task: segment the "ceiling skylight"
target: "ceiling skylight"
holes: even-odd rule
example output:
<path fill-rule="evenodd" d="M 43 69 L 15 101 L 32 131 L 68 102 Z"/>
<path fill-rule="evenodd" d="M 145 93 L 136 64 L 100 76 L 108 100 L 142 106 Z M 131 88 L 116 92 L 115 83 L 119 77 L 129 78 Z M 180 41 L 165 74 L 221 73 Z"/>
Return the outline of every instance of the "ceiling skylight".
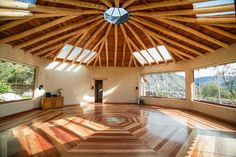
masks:
<path fill-rule="evenodd" d="M 90 51 L 85 49 L 83 52 L 76 61 L 80 62 Z"/>
<path fill-rule="evenodd" d="M 68 56 L 67 60 L 72 60 L 76 59 L 77 63 L 78 62 L 79 62 L 85 57 L 86 57 L 83 62 L 84 63 L 88 62 L 92 57 L 96 55 L 96 52 L 91 52 L 90 54 L 90 50 L 86 50 L 86 48 L 81 54 L 82 48 L 80 47 L 75 47 L 72 45 L 66 44 L 62 49 L 60 53 L 58 54 L 57 58 L 64 59 L 65 59 L 68 54 L 70 55 Z M 74 47 L 73 51 L 69 54 L 69 53 L 72 49 Z M 77 60 L 76 58 L 78 56 Z"/>
<path fill-rule="evenodd" d="M 91 52 L 83 62 L 83 63 L 87 63 L 92 57 L 96 56 L 96 52 Z"/>
<path fill-rule="evenodd" d="M 195 9 L 209 7 L 213 7 L 223 5 L 234 4 L 234 0 L 211 0 L 213 1 L 208 1 L 204 2 L 194 3 L 193 6 Z M 224 12 L 218 12 L 206 14 L 196 14 L 197 17 L 205 17 L 212 16 L 227 15 L 235 14 L 235 11 L 228 11 Z"/>
<path fill-rule="evenodd" d="M 127 21 L 129 16 L 128 12 L 123 8 L 116 8 L 112 7 L 110 8 L 104 12 L 104 19 L 108 22 L 112 24 L 119 24 L 123 23 Z"/>
<path fill-rule="evenodd" d="M 60 53 L 58 54 L 57 58 L 65 58 L 69 52 L 73 47 L 74 46 L 66 44 L 62 49 Z"/>
<path fill-rule="evenodd" d="M 164 58 L 166 60 L 171 60 L 172 59 L 168 51 L 165 46 L 158 46 L 157 48 Z"/>
<path fill-rule="evenodd" d="M 75 47 L 74 49 L 68 57 L 67 59 L 69 60 L 73 60 L 80 52 L 80 51 L 83 49 L 79 47 Z"/>
<path fill-rule="evenodd" d="M 147 63 L 145 59 L 141 56 L 139 52 L 134 52 L 133 54 L 138 61 L 143 65 Z"/>
<path fill-rule="evenodd" d="M 163 61 L 163 60 L 155 48 L 151 48 L 147 50 L 153 57 L 156 61 Z"/>
<path fill-rule="evenodd" d="M 143 54 L 142 55 L 149 61 L 147 62 L 154 63 L 155 62 L 152 58 L 148 53 L 146 50 L 142 50 L 139 52 Z"/>

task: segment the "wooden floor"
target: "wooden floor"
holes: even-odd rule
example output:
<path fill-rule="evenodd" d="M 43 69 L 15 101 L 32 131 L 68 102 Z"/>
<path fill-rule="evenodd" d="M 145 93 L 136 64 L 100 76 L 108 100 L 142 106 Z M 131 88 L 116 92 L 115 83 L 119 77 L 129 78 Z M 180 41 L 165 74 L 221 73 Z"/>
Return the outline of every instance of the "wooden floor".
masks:
<path fill-rule="evenodd" d="M 29 156 L 50 157 L 110 157 L 176 157 L 231 157 L 236 156 L 236 126 L 231 125 L 189 112 L 150 106 L 126 105 L 112 105 L 92 104 L 85 107 L 75 106 L 66 107 L 62 109 L 52 110 L 37 110 L 25 113 L 18 116 L 14 116 L 0 121 L 0 157 L 6 156 L 23 157 Z"/>

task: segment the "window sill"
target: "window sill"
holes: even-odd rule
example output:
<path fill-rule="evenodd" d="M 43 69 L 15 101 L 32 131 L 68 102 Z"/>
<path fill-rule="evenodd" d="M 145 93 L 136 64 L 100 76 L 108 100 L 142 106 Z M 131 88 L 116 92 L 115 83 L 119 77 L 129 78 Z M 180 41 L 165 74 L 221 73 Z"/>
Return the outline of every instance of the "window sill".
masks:
<path fill-rule="evenodd" d="M 228 108 L 232 109 L 236 109 L 236 105 L 234 108 L 234 106 L 230 106 L 217 103 L 210 102 L 206 101 L 192 100 L 194 102 L 200 103 L 204 103 L 210 105 L 220 107 Z"/>
<path fill-rule="evenodd" d="M 16 100 L 8 101 L 0 102 L 0 105 L 4 104 L 13 103 L 26 101 L 35 100 L 32 98 L 30 99 Z"/>
<path fill-rule="evenodd" d="M 186 98 L 173 98 L 165 97 L 151 96 L 142 96 L 140 97 L 151 98 L 160 98 L 167 99 L 171 99 L 174 100 L 172 99 L 179 100 L 186 100 Z"/>

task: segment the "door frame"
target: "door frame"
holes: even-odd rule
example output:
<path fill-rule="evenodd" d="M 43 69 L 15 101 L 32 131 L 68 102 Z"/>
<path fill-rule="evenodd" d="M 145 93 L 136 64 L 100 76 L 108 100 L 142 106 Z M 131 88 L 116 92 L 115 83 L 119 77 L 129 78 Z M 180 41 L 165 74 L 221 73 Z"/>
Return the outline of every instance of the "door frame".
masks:
<path fill-rule="evenodd" d="M 94 93 L 95 103 L 103 103 L 103 80 L 95 80 L 95 86 Z M 101 99 L 98 99 L 99 91 L 98 92 L 99 88 L 98 90 L 98 84 L 101 83 L 101 90 L 102 88 L 101 95 Z"/>

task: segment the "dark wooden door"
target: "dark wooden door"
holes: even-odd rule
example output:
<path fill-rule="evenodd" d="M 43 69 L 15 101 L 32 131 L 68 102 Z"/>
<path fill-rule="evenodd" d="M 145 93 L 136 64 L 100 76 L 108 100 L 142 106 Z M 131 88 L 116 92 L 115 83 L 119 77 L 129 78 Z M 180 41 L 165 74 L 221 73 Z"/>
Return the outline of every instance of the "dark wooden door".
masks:
<path fill-rule="evenodd" d="M 95 102 L 102 103 L 103 93 L 103 81 L 101 80 L 95 80 Z"/>

